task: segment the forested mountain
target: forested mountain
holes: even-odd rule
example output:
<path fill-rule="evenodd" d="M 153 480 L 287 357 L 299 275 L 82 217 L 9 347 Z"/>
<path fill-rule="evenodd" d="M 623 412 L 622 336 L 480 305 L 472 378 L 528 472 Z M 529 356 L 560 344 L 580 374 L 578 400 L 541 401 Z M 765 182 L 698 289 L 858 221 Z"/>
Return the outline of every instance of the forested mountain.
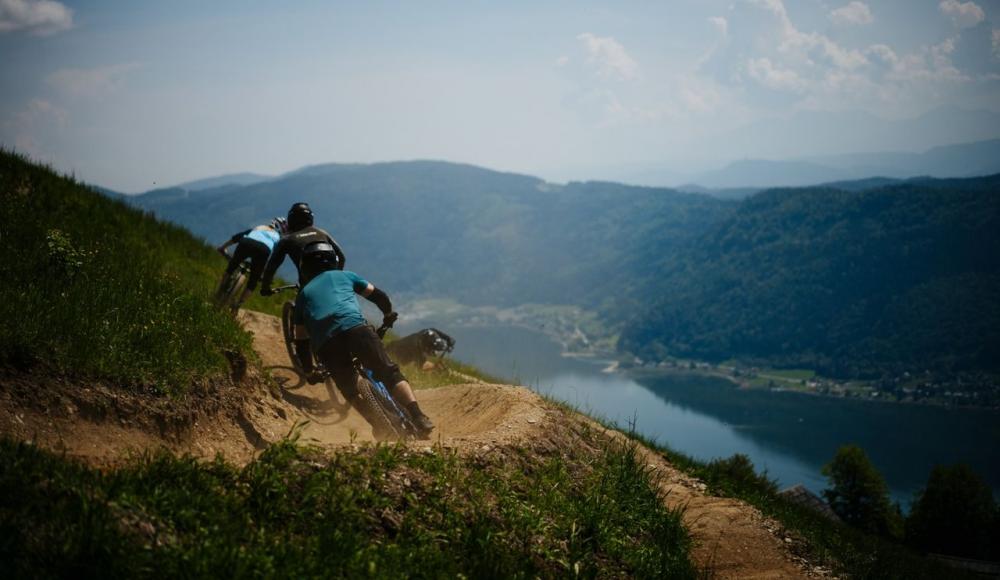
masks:
<path fill-rule="evenodd" d="M 772 365 L 812 367 L 832 376 L 853 377 L 925 369 L 941 370 L 1000 369 L 1000 187 L 1000 176 L 965 180 L 921 180 L 854 192 L 828 188 L 770 190 L 749 198 L 725 222 L 715 225 L 684 252 L 665 263 L 659 277 L 657 306 L 626 328 L 620 346 L 654 359 L 666 355 L 713 360 L 741 357 Z"/>
<path fill-rule="evenodd" d="M 248 186 L 229 185 L 200 191 L 162 190 L 135 197 L 132 202 L 188 227 L 216 244 L 245 227 L 284 213 L 295 200 L 312 204 L 320 226 L 328 228 L 347 250 L 348 266 L 395 293 L 451 298 L 475 305 L 574 304 L 600 312 L 611 328 L 622 329 L 620 347 L 650 360 L 670 356 L 718 361 L 734 357 L 774 366 L 806 366 L 837 377 L 874 376 L 905 370 L 999 369 L 1000 349 L 1000 176 L 973 179 L 845 182 L 828 187 L 766 190 L 741 201 L 724 201 L 705 195 L 600 182 L 552 184 L 533 177 L 441 162 L 404 162 L 367 165 L 321 165 Z"/>
<path fill-rule="evenodd" d="M 249 226 L 285 213 L 292 202 L 307 201 L 314 209 L 317 225 L 328 229 L 345 248 L 349 267 L 396 292 L 451 297 L 467 303 L 509 305 L 533 302 L 582 305 L 597 309 L 623 311 L 621 297 L 635 276 L 647 276 L 649 259 L 668 255 L 729 214 L 736 204 L 703 196 L 664 189 L 595 182 L 555 185 L 533 177 L 450 163 L 419 161 L 360 165 L 325 165 L 308 167 L 271 180 L 244 186 L 229 185 L 193 192 L 178 188 L 155 191 L 133 198 L 133 202 L 216 243 Z"/>

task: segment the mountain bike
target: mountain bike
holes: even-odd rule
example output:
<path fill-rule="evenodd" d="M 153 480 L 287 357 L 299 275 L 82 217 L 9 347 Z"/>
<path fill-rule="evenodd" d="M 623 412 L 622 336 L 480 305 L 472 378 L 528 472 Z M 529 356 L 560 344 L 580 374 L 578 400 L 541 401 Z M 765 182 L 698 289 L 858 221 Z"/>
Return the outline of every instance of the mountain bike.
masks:
<path fill-rule="evenodd" d="M 357 387 L 358 395 L 353 404 L 364 417 L 369 418 L 375 438 L 379 440 L 394 439 L 412 440 L 418 438 L 419 432 L 401 406 L 394 399 L 384 383 L 375 379 L 373 372 L 354 357 L 353 362 L 357 377 Z M 293 366 L 297 372 L 304 375 L 301 363 L 295 349 L 294 320 L 295 300 L 289 300 L 283 305 L 282 316 L 282 329 L 286 347 Z M 320 362 L 314 359 L 314 367 L 323 379 L 332 400 L 345 407 L 351 404 L 345 400 L 342 404 L 339 391 L 329 373 Z M 390 327 L 384 324 L 374 331 L 382 339 Z M 297 284 L 274 288 L 275 292 L 294 289 L 298 290 Z"/>
<path fill-rule="evenodd" d="M 248 261 L 243 261 L 233 272 L 225 276 L 216 293 L 214 299 L 214 303 L 216 307 L 221 309 L 228 308 L 232 314 L 236 313 L 241 305 L 241 299 L 248 283 L 250 271 L 250 265 Z"/>

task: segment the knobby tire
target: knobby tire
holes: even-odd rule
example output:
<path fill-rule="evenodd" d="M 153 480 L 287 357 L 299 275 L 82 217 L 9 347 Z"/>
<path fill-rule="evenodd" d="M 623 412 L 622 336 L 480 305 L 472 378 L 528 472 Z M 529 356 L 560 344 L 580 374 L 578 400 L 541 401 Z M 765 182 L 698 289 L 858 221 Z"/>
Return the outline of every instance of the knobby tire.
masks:
<path fill-rule="evenodd" d="M 405 438 L 406 430 L 401 418 L 396 414 L 391 401 L 385 400 L 383 395 L 379 391 L 371 382 L 369 378 L 364 376 L 359 376 L 358 385 L 358 395 L 353 404 L 359 406 L 364 406 L 366 410 L 358 410 L 372 423 L 373 433 L 378 440 Z"/>
<path fill-rule="evenodd" d="M 295 351 L 294 336 L 294 323 L 293 316 L 295 306 L 293 302 L 289 301 L 283 305 L 282 316 L 282 328 L 284 340 L 288 355 L 293 367 L 299 374 L 304 376 L 302 365 Z"/>

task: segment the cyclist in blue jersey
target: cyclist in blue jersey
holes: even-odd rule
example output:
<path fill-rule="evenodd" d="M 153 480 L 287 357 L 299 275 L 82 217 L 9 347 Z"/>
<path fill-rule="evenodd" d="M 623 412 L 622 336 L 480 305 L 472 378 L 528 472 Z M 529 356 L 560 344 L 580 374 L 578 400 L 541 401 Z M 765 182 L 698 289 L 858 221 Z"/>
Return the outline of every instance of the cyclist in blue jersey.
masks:
<path fill-rule="evenodd" d="M 282 235 L 286 230 L 286 219 L 282 217 L 276 217 L 268 225 L 259 225 L 234 235 L 217 249 L 223 256 L 230 259 L 218 291 L 222 292 L 226 280 L 245 260 L 250 260 L 250 273 L 247 285 L 243 293 L 238 300 L 232 304 L 235 311 L 252 294 L 261 278 L 273 249 Z M 227 252 L 227 248 L 236 243 L 236 247 L 231 258 Z"/>
<path fill-rule="evenodd" d="M 381 340 L 364 317 L 357 299 L 358 294 L 375 304 L 383 314 L 385 326 L 391 326 L 397 317 L 388 295 L 354 272 L 333 269 L 316 274 L 301 290 L 296 301 L 296 322 L 307 327 L 313 352 L 330 373 L 338 388 L 347 400 L 364 415 L 367 406 L 353 404 L 358 395 L 357 386 L 358 376 L 352 361 L 355 356 L 364 366 L 372 371 L 375 378 L 388 386 L 394 399 L 399 402 L 419 432 L 420 438 L 427 438 L 434 427 L 432 422 L 421 410 L 415 398 L 411 387 L 397 365 L 388 356 Z M 374 424 L 371 417 L 365 419 Z"/>

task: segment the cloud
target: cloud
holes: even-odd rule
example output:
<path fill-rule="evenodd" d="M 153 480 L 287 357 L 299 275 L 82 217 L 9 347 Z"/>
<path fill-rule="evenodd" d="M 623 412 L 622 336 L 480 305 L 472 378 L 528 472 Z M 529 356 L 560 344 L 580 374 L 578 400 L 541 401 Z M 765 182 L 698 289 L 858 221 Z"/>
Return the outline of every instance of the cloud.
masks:
<path fill-rule="evenodd" d="M 71 9 L 59 2 L 52 0 L 0 0 L 0 33 L 12 32 L 23 30 L 38 35 L 50 35 L 73 27 L 73 14 Z"/>
<path fill-rule="evenodd" d="M 86 69 L 82 68 L 56 70 L 46 78 L 46 82 L 52 87 L 69 96 L 76 97 L 94 98 L 109 94 L 118 88 L 126 75 L 140 66 L 135 63 L 126 63 Z"/>
<path fill-rule="evenodd" d="M 982 8 L 978 5 L 971 1 L 967 2 L 960 2 L 957 0 L 942 0 L 939 4 L 940 11 L 949 16 L 955 24 L 961 28 L 968 28 L 976 25 L 985 20 L 985 14 Z"/>
<path fill-rule="evenodd" d="M 831 11 L 829 17 L 835 24 L 844 25 L 863 25 L 870 24 L 875 20 L 868 5 L 859 1 L 852 1 L 846 5 Z"/>
<path fill-rule="evenodd" d="M 996 80 L 1000 80 L 1000 39 L 986 19 L 973 26 L 967 26 L 943 41 L 903 51 L 886 41 L 865 47 L 848 44 L 819 32 L 801 28 L 792 20 L 783 0 L 734 0 L 725 16 L 726 34 L 699 63 L 698 74 L 709 77 L 749 106 L 785 110 L 790 107 L 829 110 L 857 107 L 896 113 L 902 108 L 912 111 L 967 96 L 979 98 L 997 90 Z M 852 18 L 852 24 L 868 21 L 867 3 L 840 0 L 838 9 L 827 12 L 831 20 Z M 964 10 L 966 25 L 978 19 L 978 5 L 940 2 L 941 11 L 949 14 Z"/>
<path fill-rule="evenodd" d="M 717 29 L 721 36 L 726 37 L 728 34 L 728 28 L 729 28 L 727 19 L 723 17 L 715 16 L 713 17 L 709 17 L 708 21 Z"/>
<path fill-rule="evenodd" d="M 583 43 L 588 53 L 588 63 L 597 67 L 598 75 L 605 79 L 630 80 L 637 78 L 639 70 L 638 64 L 631 57 L 620 43 L 611 37 L 598 37 L 588 32 L 578 35 L 577 39 Z"/>
<path fill-rule="evenodd" d="M 767 58 L 758 59 L 750 59 L 747 63 L 747 71 L 749 76 L 768 88 L 779 90 L 788 90 L 800 93 L 806 89 L 806 83 L 795 71 L 778 67 Z"/>
<path fill-rule="evenodd" d="M 11 119 L 3 124 L 3 141 L 10 140 L 18 151 L 39 159 L 46 160 L 50 157 L 40 144 L 55 131 L 60 131 L 66 127 L 70 116 L 67 111 L 43 99 L 32 99 L 24 109 L 14 114 Z"/>

